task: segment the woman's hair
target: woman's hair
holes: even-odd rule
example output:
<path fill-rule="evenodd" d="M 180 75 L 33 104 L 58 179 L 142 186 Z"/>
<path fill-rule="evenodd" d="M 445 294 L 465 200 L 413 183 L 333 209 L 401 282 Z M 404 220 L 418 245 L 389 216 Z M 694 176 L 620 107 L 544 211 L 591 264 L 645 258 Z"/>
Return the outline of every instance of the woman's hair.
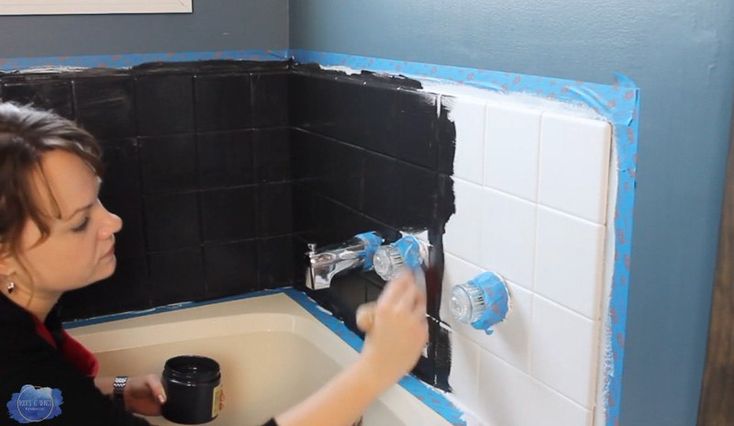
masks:
<path fill-rule="evenodd" d="M 78 156 L 92 168 L 99 177 L 102 173 L 101 151 L 94 137 L 74 123 L 51 112 L 34 109 L 30 107 L 0 102 L 0 255 L 5 256 L 9 255 L 16 256 L 20 253 L 21 234 L 28 219 L 32 220 L 41 232 L 41 236 L 36 244 L 40 243 L 48 237 L 50 230 L 48 223 L 49 213 L 42 210 L 34 193 L 32 178 L 34 173 L 39 173 L 45 182 L 41 159 L 44 153 L 54 150 L 63 150 Z M 60 211 L 51 191 L 46 184 L 53 210 L 50 215 L 60 218 Z"/>

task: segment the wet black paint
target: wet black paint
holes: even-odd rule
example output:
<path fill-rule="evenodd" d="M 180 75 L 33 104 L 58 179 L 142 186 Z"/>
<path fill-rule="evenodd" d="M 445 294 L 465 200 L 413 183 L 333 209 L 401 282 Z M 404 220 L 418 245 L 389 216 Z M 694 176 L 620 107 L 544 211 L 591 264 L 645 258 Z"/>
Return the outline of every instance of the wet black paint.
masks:
<path fill-rule="evenodd" d="M 338 242 L 370 229 L 381 232 L 389 242 L 399 238 L 401 229 L 427 230 L 433 249 L 433 271 L 427 275 L 428 314 L 438 319 L 443 271 L 442 238 L 446 222 L 454 211 L 453 166 L 456 133 L 439 96 L 421 91 L 421 82 L 406 77 L 365 72 L 351 75 L 305 63 L 226 61 L 148 63 L 125 70 L 93 69 L 76 72 L 37 74 L 0 73 L 0 97 L 56 110 L 65 117 L 76 120 L 101 140 L 109 170 L 101 199 L 122 216 L 126 224 L 119 236 L 117 274 L 110 279 L 64 296 L 64 319 L 86 317 L 188 300 L 201 300 L 291 284 L 303 287 L 303 255 L 307 241 L 323 245 Z M 331 288 L 310 294 L 355 330 L 354 314 L 359 304 L 376 299 L 384 284 L 374 273 L 353 273 L 336 278 Z M 421 359 L 414 373 L 427 382 L 447 390 L 450 361 L 449 333 L 435 321 L 430 321 L 429 357 Z"/>
<path fill-rule="evenodd" d="M 433 246 L 433 272 L 426 275 L 429 316 L 438 319 L 443 271 L 442 237 L 445 225 L 454 210 L 452 173 L 455 142 L 455 128 L 437 95 L 419 91 L 421 82 L 403 77 L 395 77 L 366 73 L 351 75 L 332 70 L 325 71 L 313 66 L 295 65 L 289 88 L 291 125 L 294 133 L 293 144 L 308 144 L 307 153 L 300 159 L 309 163 L 297 183 L 301 197 L 293 203 L 297 212 L 309 212 L 310 222 L 300 223 L 298 229 L 304 251 L 306 242 L 329 244 L 347 239 L 359 232 L 376 229 L 392 241 L 400 237 L 398 230 L 425 229 Z M 316 300 L 339 316 L 355 331 L 354 312 L 359 304 L 376 299 L 384 283 L 373 273 L 350 273 L 336 278 L 329 289 L 310 293 Z M 425 381 L 447 390 L 450 365 L 450 348 L 448 332 L 434 321 L 429 321 L 430 339 L 427 358 L 422 358 L 414 372 Z"/>

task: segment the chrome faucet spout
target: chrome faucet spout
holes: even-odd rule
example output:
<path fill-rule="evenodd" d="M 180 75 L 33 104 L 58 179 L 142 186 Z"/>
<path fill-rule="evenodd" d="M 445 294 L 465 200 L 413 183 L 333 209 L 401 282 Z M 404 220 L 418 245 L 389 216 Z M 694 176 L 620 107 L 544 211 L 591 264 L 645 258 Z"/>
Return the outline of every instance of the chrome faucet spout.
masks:
<path fill-rule="evenodd" d="M 358 235 L 342 244 L 318 249 L 314 243 L 308 244 L 309 250 L 306 254 L 307 267 L 306 278 L 306 286 L 313 290 L 329 288 L 334 277 L 342 272 L 358 268 L 372 269 L 372 257 L 375 251 L 385 239 L 374 232 L 369 232 Z"/>

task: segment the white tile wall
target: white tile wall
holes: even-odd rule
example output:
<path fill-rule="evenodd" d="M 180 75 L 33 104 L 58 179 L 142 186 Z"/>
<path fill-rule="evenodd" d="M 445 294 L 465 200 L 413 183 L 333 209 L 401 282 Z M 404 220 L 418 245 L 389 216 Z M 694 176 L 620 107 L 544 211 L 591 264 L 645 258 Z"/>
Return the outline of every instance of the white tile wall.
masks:
<path fill-rule="evenodd" d="M 535 240 L 535 224 L 536 208 L 534 204 L 495 190 L 485 188 L 481 196 L 482 210 L 480 222 L 481 242 L 480 266 L 488 270 L 497 271 L 505 278 L 529 289 L 533 288 L 533 260 Z"/>
<path fill-rule="evenodd" d="M 565 309 L 537 295 L 534 299 L 531 340 L 532 353 L 531 358 L 531 374 L 538 379 L 584 406 L 590 407 L 595 397 L 596 373 L 596 322 Z"/>
<path fill-rule="evenodd" d="M 479 352 L 478 391 L 481 402 L 474 410 L 488 426 L 582 426 L 590 424 L 592 417 L 592 411 L 577 404 L 530 376 L 519 371 L 488 352 Z"/>
<path fill-rule="evenodd" d="M 451 354 L 452 358 L 452 366 L 449 379 L 449 384 L 454 390 L 454 395 L 462 401 L 466 406 L 473 407 L 481 406 L 482 400 L 478 392 L 478 380 L 479 360 L 480 350 L 477 344 L 458 333 L 454 333 L 450 337 L 454 349 Z"/>
<path fill-rule="evenodd" d="M 483 190 L 481 186 L 465 181 L 456 179 L 454 183 L 454 197 L 464 200 L 461 212 L 457 210 L 446 225 L 446 230 L 443 241 L 445 250 L 476 264 L 481 263 L 481 234 L 477 230 L 477 226 L 481 221 L 483 214 Z"/>
<path fill-rule="evenodd" d="M 594 320 L 600 317 L 603 266 L 604 235 L 605 227 L 542 206 L 538 208 L 537 239 L 535 262 L 535 291 Z"/>
<path fill-rule="evenodd" d="M 604 262 L 614 257 L 604 252 L 607 221 L 606 216 L 612 127 L 608 123 L 557 109 L 510 100 L 502 103 L 494 99 L 485 103 L 479 95 L 444 98 L 457 129 L 454 183 L 456 211 L 447 224 L 444 237 L 445 269 L 441 316 L 453 329 L 451 336 L 453 359 L 449 381 L 456 396 L 488 425 L 576 426 L 593 424 L 597 387 L 597 375 L 602 355 L 599 351 Z M 496 326 L 493 335 L 453 321 L 448 310 L 451 286 L 465 282 L 488 269 L 506 278 L 511 294 L 511 310 L 507 320 Z"/>
<path fill-rule="evenodd" d="M 531 201 L 536 201 L 538 166 L 538 149 L 540 133 L 541 115 L 540 110 L 524 107 L 503 105 L 490 103 L 487 107 L 487 112 L 484 138 L 485 142 L 484 159 L 485 170 L 484 175 L 484 184 L 488 187 L 497 189 Z M 455 164 L 457 177 L 461 177 L 459 170 L 463 164 Z M 471 156 L 462 147 L 461 157 Z"/>
<path fill-rule="evenodd" d="M 556 113 L 546 112 L 542 118 L 540 141 L 539 190 L 538 196 L 541 203 L 600 224 L 606 224 L 606 207 L 611 141 L 611 125 L 603 121 L 575 117 Z"/>

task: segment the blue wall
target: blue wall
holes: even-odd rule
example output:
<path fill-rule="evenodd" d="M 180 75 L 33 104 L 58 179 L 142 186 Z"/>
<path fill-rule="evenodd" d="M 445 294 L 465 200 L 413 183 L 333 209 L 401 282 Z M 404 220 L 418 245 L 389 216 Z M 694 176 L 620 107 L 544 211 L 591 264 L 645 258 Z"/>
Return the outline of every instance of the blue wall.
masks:
<path fill-rule="evenodd" d="M 637 204 L 636 208 L 621 421 L 624 426 L 695 425 L 704 362 L 723 185 L 734 85 L 734 3 L 730 0 L 609 0 L 601 3 L 582 0 L 468 0 L 460 1 L 432 0 L 297 0 L 290 3 L 290 47 L 505 71 L 609 83 L 615 70 L 628 75 L 640 86 L 642 103 Z"/>
<path fill-rule="evenodd" d="M 265 49 L 284 49 L 288 47 L 288 0 L 193 0 L 194 12 L 190 14 L 91 15 L 61 16 L 12 16 L 0 17 L 0 57 L 60 56 L 135 53 Z"/>

